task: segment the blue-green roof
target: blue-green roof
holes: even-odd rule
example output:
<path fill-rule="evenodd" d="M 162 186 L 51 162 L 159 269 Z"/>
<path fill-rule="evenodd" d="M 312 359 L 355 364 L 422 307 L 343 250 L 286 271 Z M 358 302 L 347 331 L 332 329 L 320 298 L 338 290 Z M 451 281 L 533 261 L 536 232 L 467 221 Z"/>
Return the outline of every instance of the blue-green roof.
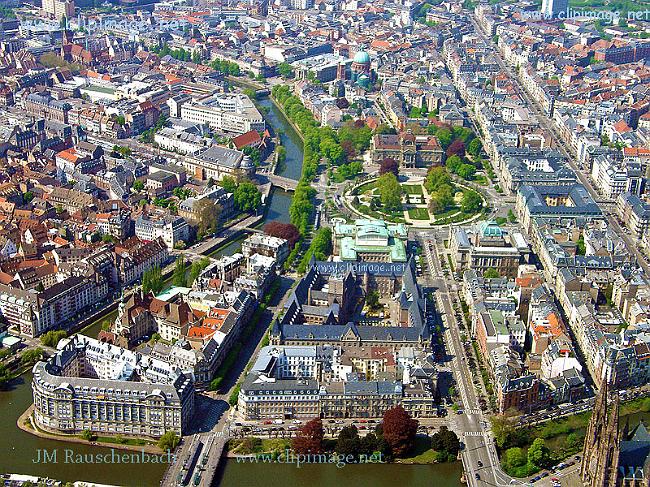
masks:
<path fill-rule="evenodd" d="M 363 50 L 360 50 L 360 51 L 356 53 L 353 60 L 355 63 L 364 64 L 370 64 L 371 60 L 369 54 Z"/>
<path fill-rule="evenodd" d="M 480 235 L 483 237 L 503 237 L 503 232 L 499 226 L 495 221 L 491 220 L 489 221 L 480 222 L 479 227 Z"/>

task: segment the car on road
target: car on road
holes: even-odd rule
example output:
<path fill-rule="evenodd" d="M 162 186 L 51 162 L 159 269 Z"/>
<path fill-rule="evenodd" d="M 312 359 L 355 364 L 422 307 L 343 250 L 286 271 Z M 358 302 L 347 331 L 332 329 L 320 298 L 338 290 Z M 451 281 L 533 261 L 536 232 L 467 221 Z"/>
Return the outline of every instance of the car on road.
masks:
<path fill-rule="evenodd" d="M 475 473 L 475 478 L 476 480 L 480 480 L 480 476 L 479 473 Z"/>
<path fill-rule="evenodd" d="M 266 420 L 264 421 L 263 422 L 264 425 L 270 425 L 274 423 L 270 420 Z"/>
<path fill-rule="evenodd" d="M 455 413 L 458 415 L 462 415 L 463 414 L 463 410 L 459 410 Z"/>

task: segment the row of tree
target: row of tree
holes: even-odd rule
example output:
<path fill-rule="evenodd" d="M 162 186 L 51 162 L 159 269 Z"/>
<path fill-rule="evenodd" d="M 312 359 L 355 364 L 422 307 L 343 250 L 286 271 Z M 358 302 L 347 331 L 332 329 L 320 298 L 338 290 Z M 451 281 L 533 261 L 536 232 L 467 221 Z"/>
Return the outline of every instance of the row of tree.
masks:
<path fill-rule="evenodd" d="M 210 67 L 221 73 L 228 75 L 237 76 L 241 76 L 241 71 L 239 66 L 235 63 L 230 61 L 217 59 L 210 63 Z"/>
<path fill-rule="evenodd" d="M 164 283 L 161 270 L 159 266 L 155 266 L 143 273 L 142 280 L 142 291 L 145 295 L 152 291 L 155 294 L 159 294 L 162 290 L 164 286 Z"/>
<path fill-rule="evenodd" d="M 201 259 L 193 262 L 189 268 L 189 273 L 188 271 L 187 264 L 183 256 L 179 256 L 176 261 L 176 265 L 172 274 L 172 283 L 174 286 L 185 287 L 191 287 L 196 279 L 201 273 L 210 263 L 210 260 L 207 256 Z"/>
<path fill-rule="evenodd" d="M 384 412 L 382 423 L 376 427 L 375 431 L 367 434 L 364 438 L 360 438 L 356 427 L 352 425 L 342 429 L 338 437 L 335 449 L 338 454 L 371 454 L 378 451 L 383 453 L 388 458 L 399 458 L 404 456 L 413 448 L 419 422 L 412 418 L 400 405 Z M 325 452 L 324 431 L 321 419 L 317 418 L 306 423 L 298 432 L 292 443 L 293 450 L 299 454 L 316 454 Z"/>
<path fill-rule="evenodd" d="M 312 256 L 317 260 L 323 261 L 332 253 L 332 230 L 328 227 L 321 227 L 315 234 L 310 245 L 304 255 L 298 267 L 298 272 L 304 273 Z"/>

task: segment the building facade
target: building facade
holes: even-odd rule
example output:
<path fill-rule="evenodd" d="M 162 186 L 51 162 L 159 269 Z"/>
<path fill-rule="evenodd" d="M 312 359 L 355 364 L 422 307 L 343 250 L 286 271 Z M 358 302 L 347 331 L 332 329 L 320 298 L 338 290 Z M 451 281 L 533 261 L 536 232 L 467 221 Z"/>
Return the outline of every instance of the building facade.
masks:
<path fill-rule="evenodd" d="M 34 419 L 39 428 L 56 433 L 74 434 L 87 430 L 100 435 L 118 435 L 158 437 L 169 431 L 181 434 L 186 431 L 194 412 L 194 386 L 191 378 L 165 362 L 80 335 L 76 335 L 59 346 L 58 352 L 47 361 L 38 362 L 33 369 Z"/>

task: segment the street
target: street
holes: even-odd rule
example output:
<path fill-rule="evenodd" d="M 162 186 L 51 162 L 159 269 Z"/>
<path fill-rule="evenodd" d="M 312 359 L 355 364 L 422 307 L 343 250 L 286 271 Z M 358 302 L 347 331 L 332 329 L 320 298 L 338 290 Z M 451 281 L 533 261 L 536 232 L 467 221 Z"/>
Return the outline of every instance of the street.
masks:
<path fill-rule="evenodd" d="M 451 277 L 445 279 L 437 247 L 438 242 L 434 239 L 428 238 L 427 234 L 419 234 L 429 272 L 424 272 L 423 285 L 435 290 L 436 306 L 443 320 L 444 332 L 452 367 L 462 402 L 462 413 L 455 414 L 455 428 L 463 443 L 462 458 L 468 485 L 522 485 L 522 482 L 509 476 L 502 471 L 490 429 L 489 421 L 481 409 L 475 389 L 473 379 L 460 337 L 459 324 L 454 314 L 452 293 L 450 291 L 448 281 L 453 282 Z"/>

